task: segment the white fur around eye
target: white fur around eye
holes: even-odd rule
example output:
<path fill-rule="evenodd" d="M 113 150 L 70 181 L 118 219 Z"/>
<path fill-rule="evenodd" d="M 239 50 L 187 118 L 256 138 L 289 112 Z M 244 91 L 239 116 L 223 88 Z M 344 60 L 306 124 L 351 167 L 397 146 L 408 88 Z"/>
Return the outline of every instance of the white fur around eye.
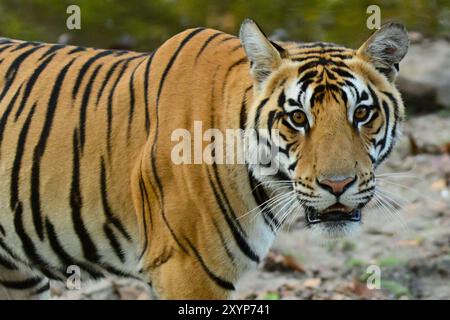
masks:
<path fill-rule="evenodd" d="M 303 111 L 306 115 L 308 120 L 309 127 L 312 127 L 314 124 L 314 117 L 312 116 L 311 109 L 309 105 L 309 100 L 312 94 L 313 94 L 313 90 L 310 88 L 307 89 L 306 92 L 300 92 L 300 84 L 296 84 L 296 80 L 291 80 L 286 86 L 285 90 L 286 100 L 284 107 L 286 112 L 289 113 L 293 112 L 297 110 Z M 297 106 L 293 106 L 289 105 L 288 100 L 291 99 L 300 103 L 301 107 Z M 294 124 L 290 122 L 292 125 Z"/>
<path fill-rule="evenodd" d="M 341 87 L 346 94 L 348 102 L 347 103 L 347 113 L 348 121 L 353 124 L 355 110 L 361 105 L 365 105 L 369 106 L 373 105 L 374 101 L 372 97 L 369 93 L 370 92 L 365 83 L 361 78 L 355 75 L 355 79 L 349 79 L 349 81 L 356 87 L 346 86 Z M 358 104 L 357 97 L 361 95 L 364 91 L 368 93 L 368 99 Z M 369 118 L 370 120 L 370 115 Z"/>

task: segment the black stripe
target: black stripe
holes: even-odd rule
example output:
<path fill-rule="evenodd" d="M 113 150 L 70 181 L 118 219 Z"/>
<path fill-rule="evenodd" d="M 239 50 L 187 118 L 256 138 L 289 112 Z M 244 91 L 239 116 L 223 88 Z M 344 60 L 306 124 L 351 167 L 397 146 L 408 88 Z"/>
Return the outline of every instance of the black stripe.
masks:
<path fill-rule="evenodd" d="M 77 265 L 88 273 L 91 277 L 95 279 L 99 279 L 103 277 L 102 273 L 95 270 L 85 263 L 76 260 L 69 255 L 60 242 L 56 231 L 53 225 L 47 217 L 46 220 L 46 228 L 50 245 L 50 246 L 58 258 L 65 268 L 69 267 L 71 265 Z"/>
<path fill-rule="evenodd" d="M 128 122 L 127 135 L 127 139 L 131 138 L 130 137 L 131 131 L 131 125 L 133 120 L 135 105 L 135 91 L 134 84 L 136 71 L 139 67 L 145 60 L 143 60 L 137 64 L 132 73 L 130 78 L 129 87 L 129 92 L 130 98 L 129 107 Z M 144 96 L 148 93 L 144 92 Z"/>
<path fill-rule="evenodd" d="M 50 282 L 48 281 L 45 283 L 40 287 L 33 292 L 33 295 L 39 295 L 50 290 Z"/>
<path fill-rule="evenodd" d="M 247 122 L 247 108 L 246 102 L 247 104 L 246 98 L 249 91 L 252 90 L 253 86 L 249 86 L 244 92 L 243 98 L 241 103 L 240 116 L 240 129 L 244 130 Z"/>
<path fill-rule="evenodd" d="M 218 205 L 232 233 L 234 239 L 238 245 L 240 249 L 248 258 L 257 263 L 259 263 L 260 259 L 256 254 L 250 247 L 245 239 L 236 227 L 233 220 L 229 216 L 227 212 L 224 204 L 212 180 L 211 176 L 208 171 L 208 180 L 211 186 Z"/>
<path fill-rule="evenodd" d="M 113 54 L 114 52 L 110 50 L 105 50 L 107 51 L 102 51 L 99 53 L 88 59 L 80 69 L 80 70 L 76 79 L 76 81 L 72 91 L 72 99 L 75 99 L 77 94 L 79 90 L 84 76 L 91 65 L 97 60 L 105 56 Z"/>
<path fill-rule="evenodd" d="M 391 133 L 391 135 L 396 135 L 397 131 L 397 126 L 399 121 L 401 121 L 399 113 L 399 109 L 397 101 L 394 97 L 393 95 L 388 92 L 383 91 L 383 92 L 391 101 L 394 106 L 394 122 L 393 127 Z M 388 150 L 385 154 L 385 155 L 380 161 L 380 162 L 384 160 L 390 153 L 391 152 L 394 145 L 394 144 L 393 140 Z"/>
<path fill-rule="evenodd" d="M 26 41 L 28 42 L 23 42 L 20 44 L 10 52 L 13 52 L 18 51 L 24 48 L 31 46 L 35 47 L 36 46 L 40 44 L 41 43 L 30 41 Z"/>
<path fill-rule="evenodd" d="M 300 95 L 305 92 L 306 92 L 307 89 L 309 85 L 313 83 L 314 81 L 313 79 L 309 79 L 307 80 L 302 83 L 300 88 L 298 100 L 300 100 Z M 300 103 L 297 104 L 300 105 Z M 289 99 L 292 100 L 294 99 Z"/>
<path fill-rule="evenodd" d="M 391 93 L 384 91 L 381 92 L 386 95 L 390 100 L 392 103 L 394 107 L 394 111 L 395 119 L 397 120 L 399 116 L 398 104 L 397 101 Z"/>
<path fill-rule="evenodd" d="M 252 173 L 248 169 L 248 178 L 252 195 L 258 207 L 263 206 L 262 213 L 263 211 L 263 217 L 267 218 L 264 221 L 268 224 L 272 231 L 275 231 L 275 226 L 279 226 L 279 221 L 275 217 L 270 209 L 262 205 L 268 202 L 269 198 L 262 185 L 253 177 Z"/>
<path fill-rule="evenodd" d="M 0 53 L 13 46 L 13 44 L 9 44 L 2 46 L 0 49 Z"/>
<path fill-rule="evenodd" d="M 243 45 L 239 44 L 237 45 L 231 49 L 231 52 L 234 52 L 242 48 L 242 46 Z"/>
<path fill-rule="evenodd" d="M 219 190 L 218 195 L 222 204 L 226 211 L 226 215 L 231 221 L 233 229 L 237 227 L 237 232 L 245 238 L 247 235 L 245 231 L 238 220 L 233 208 L 227 196 L 225 189 L 222 184 L 219 175 L 217 168 L 217 165 L 214 161 L 212 168 L 214 177 Z M 213 128 L 215 120 L 214 117 L 214 112 L 211 117 L 211 124 Z M 214 98 L 214 93 L 213 91 L 212 96 L 211 104 L 213 104 Z"/>
<path fill-rule="evenodd" d="M 24 280 L 14 281 L 10 281 L 0 280 L 0 284 L 8 289 L 23 290 L 32 288 L 39 284 L 44 279 L 39 277 L 34 277 L 36 278 L 32 278 Z"/>
<path fill-rule="evenodd" d="M 103 210 L 107 220 L 109 224 L 110 223 L 129 241 L 131 241 L 131 237 L 119 219 L 115 217 L 114 213 L 110 207 L 108 199 L 107 190 L 106 171 L 103 157 L 101 157 L 100 183 L 101 189 L 101 195 Z"/>
<path fill-rule="evenodd" d="M 319 65 L 326 66 L 330 66 L 328 65 L 334 66 L 348 68 L 347 64 L 340 60 L 332 60 L 321 57 L 301 57 L 303 58 L 293 59 L 291 60 L 296 61 L 303 61 L 308 60 L 303 65 L 299 67 L 299 75 L 305 71 L 311 68 L 315 67 Z"/>
<path fill-rule="evenodd" d="M 42 216 L 40 200 L 40 163 L 45 151 L 47 141 L 50 134 L 53 121 L 57 105 L 59 99 L 59 95 L 63 82 L 68 70 L 72 64 L 74 60 L 72 60 L 60 71 L 55 82 L 49 99 L 48 106 L 44 123 L 38 142 L 34 149 L 32 166 L 31 171 L 31 190 L 30 201 L 34 225 L 41 242 L 44 238 Z"/>
<path fill-rule="evenodd" d="M 26 84 L 23 96 L 20 102 L 20 104 L 15 114 L 14 122 L 15 121 L 16 122 L 24 109 L 34 86 L 40 75 L 43 71 L 48 65 L 50 61 L 54 58 L 55 54 L 53 54 L 47 57 L 35 70 L 28 80 Z"/>
<path fill-rule="evenodd" d="M 0 231 L 1 235 L 5 236 L 6 234 L 6 232 L 3 226 L 0 224 Z"/>
<path fill-rule="evenodd" d="M 380 101 L 378 98 L 378 97 L 372 87 L 369 84 L 368 89 L 373 101 L 373 105 L 376 110 L 379 110 L 380 113 L 383 113 L 383 110 L 381 110 Z M 376 131 L 374 134 L 375 135 L 379 134 L 383 127 L 381 124 L 380 126 Z M 371 155 L 371 159 L 372 163 L 375 163 L 376 162 L 374 158 Z M 376 148 L 378 145 L 378 141 L 374 146 Z M 359 91 L 358 94 L 358 100 L 360 100 L 359 95 Z M 389 118 L 389 115 L 388 117 L 386 120 L 390 119 Z"/>
<path fill-rule="evenodd" d="M 80 138 L 81 153 L 83 153 L 84 149 L 85 142 L 86 120 L 86 116 L 87 108 L 89 101 L 90 95 L 97 76 L 101 67 L 102 67 L 102 64 L 99 64 L 95 69 L 87 83 L 86 87 L 84 91 L 81 103 L 79 117 L 79 130 Z"/>
<path fill-rule="evenodd" d="M 202 28 L 197 28 L 192 31 L 183 39 L 178 47 L 170 59 L 164 70 L 160 80 L 156 98 L 156 108 L 155 112 L 156 122 L 155 135 L 152 147 L 151 154 L 151 162 L 153 175 L 155 178 L 160 195 L 159 199 L 160 203 L 160 208 L 161 212 L 164 222 L 168 228 L 173 238 L 182 250 L 187 254 L 187 250 L 182 246 L 180 242 L 176 236 L 168 221 L 164 211 L 164 193 L 162 184 L 156 170 L 156 148 L 158 136 L 159 128 L 159 115 L 158 111 L 159 105 L 159 101 L 166 78 L 182 48 L 196 35 L 206 29 Z"/>
<path fill-rule="evenodd" d="M 299 84 L 305 81 L 308 81 L 309 83 L 313 82 L 311 80 L 318 75 L 318 71 L 316 70 L 310 70 L 312 71 L 305 72 L 298 81 L 297 83 Z M 302 89 L 304 92 L 303 86 Z"/>
<path fill-rule="evenodd" d="M 279 98 L 278 96 L 278 100 L 277 102 L 279 107 L 284 110 L 284 105 L 286 101 L 286 97 L 283 89 L 280 93 Z"/>
<path fill-rule="evenodd" d="M 16 233 L 19 237 L 21 241 L 23 250 L 26 256 L 29 260 L 33 267 L 37 268 L 47 277 L 51 279 L 58 279 L 62 280 L 65 278 L 62 276 L 57 276 L 54 272 L 50 270 L 49 265 L 38 253 L 35 246 L 33 241 L 26 232 L 23 221 L 23 210 L 21 201 L 19 201 L 15 209 L 14 222 Z"/>
<path fill-rule="evenodd" d="M 0 119 L 0 149 L 2 144 L 3 140 L 4 133 L 9 116 L 14 106 L 23 86 L 23 82 L 14 94 L 14 95 L 8 104 L 8 105 L 4 111 Z"/>
<path fill-rule="evenodd" d="M 318 54 L 333 53 L 337 53 L 348 52 L 348 49 L 343 47 L 330 47 L 332 48 L 320 49 L 316 50 L 302 51 L 297 54 L 311 55 Z"/>
<path fill-rule="evenodd" d="M 197 61 L 200 56 L 206 48 L 211 42 L 213 40 L 219 36 L 225 33 L 221 32 L 218 32 L 208 37 L 208 38 L 204 43 L 201 48 L 197 54 L 195 59 L 195 63 L 197 63 Z"/>
<path fill-rule="evenodd" d="M 115 51 L 115 52 L 114 56 L 116 57 L 125 55 L 130 53 L 129 51 L 125 50 L 121 50 L 119 51 Z"/>
<path fill-rule="evenodd" d="M 354 76 L 349 72 L 343 69 L 339 68 L 332 68 L 331 70 L 340 76 L 344 78 L 350 79 L 354 79 Z"/>
<path fill-rule="evenodd" d="M 0 254 L 0 266 L 8 270 L 17 270 L 17 266 L 15 265 L 11 262 L 5 258 Z"/>
<path fill-rule="evenodd" d="M 108 225 L 109 224 L 105 224 L 103 228 L 103 230 L 112 248 L 116 255 L 123 264 L 125 261 L 125 257 L 122 248 L 121 244 L 115 236 L 113 231 L 112 230 Z"/>
<path fill-rule="evenodd" d="M 12 251 L 12 249 L 7 246 L 3 241 L 4 240 L 0 238 L 0 248 L 3 249 L 5 256 L 9 257 L 12 261 L 21 263 L 22 264 L 27 265 L 27 262 L 20 258 L 16 253 Z"/>
<path fill-rule="evenodd" d="M 148 58 L 148 59 L 145 70 L 144 87 L 144 93 L 145 113 L 145 127 L 147 135 L 148 135 L 150 127 L 149 105 L 148 99 L 149 93 L 149 86 L 150 70 L 154 55 L 155 55 L 156 51 Z"/>
<path fill-rule="evenodd" d="M 107 113 L 107 145 L 108 155 L 112 154 L 111 153 L 111 138 L 112 132 L 113 110 L 113 99 L 116 88 L 127 68 L 130 60 L 127 60 L 123 66 L 122 67 L 110 91 L 108 96 Z"/>
<path fill-rule="evenodd" d="M 185 240 L 188 244 L 199 262 L 204 270 L 207 274 L 217 285 L 226 290 L 235 290 L 234 284 L 216 275 L 208 268 L 199 252 L 198 251 L 186 237 Z"/>
<path fill-rule="evenodd" d="M 73 167 L 71 188 L 70 195 L 70 203 L 72 220 L 74 229 L 80 241 L 84 256 L 88 260 L 94 262 L 98 262 L 100 258 L 97 249 L 86 228 L 81 214 L 83 203 L 80 187 L 80 180 L 79 145 L 77 128 L 75 129 L 73 135 Z"/>
<path fill-rule="evenodd" d="M 397 102 L 392 95 L 387 92 L 383 92 L 391 101 L 394 106 L 394 120 L 393 118 L 394 123 L 392 127 L 392 129 L 390 133 L 392 138 L 395 134 L 397 130 L 398 116 L 399 118 L 398 111 L 398 107 Z M 388 130 L 389 126 L 389 107 L 386 101 L 383 101 L 382 106 L 383 104 L 383 109 L 386 114 L 386 133 L 382 140 L 385 143 L 387 139 Z M 391 141 L 391 143 L 384 153 L 380 159 L 378 159 L 377 164 L 379 164 L 385 160 L 389 155 L 391 152 L 394 145 L 393 141 Z"/>
<path fill-rule="evenodd" d="M 238 60 L 231 65 L 230 65 L 225 74 L 222 87 L 222 93 L 223 95 L 227 86 L 228 78 L 231 73 L 235 68 L 248 62 L 248 58 L 246 57 L 245 57 Z"/>
<path fill-rule="evenodd" d="M 361 94 L 359 98 L 358 102 L 361 102 L 365 101 L 369 99 L 369 97 L 368 93 L 364 90 Z"/>
<path fill-rule="evenodd" d="M 306 71 L 312 68 L 317 66 L 317 61 L 312 61 L 305 63 L 299 67 L 298 72 L 298 74 L 299 76 Z"/>
<path fill-rule="evenodd" d="M 135 91 L 134 93 L 135 87 L 134 89 L 135 74 L 136 70 L 140 64 L 138 64 L 138 65 L 133 71 L 130 78 L 129 85 L 129 100 L 130 98 L 129 105 L 128 119 L 127 134 L 127 138 L 129 141 L 130 137 L 131 131 L 131 126 L 133 119 L 134 115 L 135 103 Z"/>
<path fill-rule="evenodd" d="M 324 76 L 326 73 L 326 77 L 327 76 L 329 80 L 337 80 L 337 78 L 335 74 L 328 69 L 330 68 L 323 68 L 322 72 L 320 76 L 322 81 Z"/>
<path fill-rule="evenodd" d="M 67 46 L 60 44 L 56 44 L 58 45 L 53 45 L 37 60 L 39 61 L 43 60 L 43 59 L 59 50 L 64 48 Z"/>
<path fill-rule="evenodd" d="M 14 211 L 19 199 L 18 200 L 19 190 L 19 184 L 21 164 L 25 148 L 27 136 L 32 118 L 36 107 L 36 102 L 32 107 L 23 125 L 18 137 L 15 156 L 11 173 L 10 198 L 10 207 L 12 211 Z"/>
<path fill-rule="evenodd" d="M 165 69 L 164 70 L 160 81 L 156 99 L 157 108 L 158 108 L 160 96 L 167 76 L 173 65 L 177 57 L 181 51 L 184 46 L 196 35 L 200 32 L 206 30 L 203 28 L 196 28 L 183 39 L 177 49 L 171 57 L 168 64 L 167 64 Z"/>
<path fill-rule="evenodd" d="M 109 273 L 120 277 L 130 278 L 132 279 L 141 280 L 133 274 L 129 273 L 125 271 L 120 270 L 116 268 L 111 265 L 104 263 L 100 263 L 101 267 Z"/>
<path fill-rule="evenodd" d="M 382 103 L 382 109 L 385 115 L 385 123 L 386 125 L 385 134 L 381 140 L 377 143 L 377 146 L 381 145 L 382 149 L 381 147 L 380 153 L 381 157 L 377 161 L 378 164 L 385 160 L 390 153 L 392 149 L 393 145 L 392 143 L 388 146 L 386 150 L 385 150 L 387 138 L 389 134 L 390 117 L 389 110 L 390 112 L 389 107 L 385 100 Z M 394 120 L 394 124 L 396 124 L 395 119 Z M 391 133 L 393 132 L 392 130 Z"/>
<path fill-rule="evenodd" d="M 230 35 L 229 36 L 225 38 L 220 41 L 220 44 L 227 42 L 231 40 L 238 39 L 236 36 Z"/>
<path fill-rule="evenodd" d="M 139 178 L 139 182 L 140 196 L 142 205 L 141 208 L 141 212 L 144 230 L 144 244 L 138 260 L 140 260 L 145 252 L 146 252 L 148 245 L 148 239 L 147 234 L 148 236 L 147 226 L 146 215 L 144 197 L 144 192 L 142 184 L 143 184 L 142 177 Z"/>
<path fill-rule="evenodd" d="M 268 102 L 269 98 L 266 98 L 262 100 L 258 106 L 256 111 L 255 118 L 254 129 L 257 129 L 258 125 L 259 127 L 259 122 L 262 110 L 262 109 L 266 104 Z"/>
<path fill-rule="evenodd" d="M 300 56 L 294 56 L 290 59 L 293 61 L 302 61 L 314 59 L 314 60 L 318 60 L 319 64 L 328 65 L 346 66 L 344 62 L 341 60 L 348 60 L 353 58 L 354 56 L 350 54 L 339 54 L 317 55 L 304 55 L 300 53 L 299 52 Z M 334 59 L 341 59 L 339 60 L 332 60 Z"/>
<path fill-rule="evenodd" d="M 217 233 L 218 234 L 223 247 L 232 264 L 235 268 L 236 265 L 235 260 L 235 258 L 233 254 L 228 247 L 228 246 L 225 240 L 223 233 L 220 229 L 218 225 L 214 219 L 212 221 Z"/>
<path fill-rule="evenodd" d="M 315 42 L 303 43 L 299 43 L 297 44 L 297 48 L 301 49 L 308 48 L 312 48 L 316 47 L 323 48 L 345 48 L 344 46 L 335 44 L 336 43 L 326 42 L 317 41 Z"/>
<path fill-rule="evenodd" d="M 113 74 L 118 65 L 127 60 L 120 60 L 116 62 L 110 67 L 110 68 L 103 81 L 100 89 L 97 95 L 96 105 L 98 105 L 100 99 L 104 91 L 106 86 Z"/>
<path fill-rule="evenodd" d="M 227 213 L 229 214 L 235 223 L 232 225 L 236 225 L 238 229 L 243 236 L 247 238 L 247 234 L 241 225 L 234 211 L 228 198 L 224 187 L 219 176 L 218 170 L 217 169 L 217 165 L 214 161 L 212 168 L 215 180 L 217 185 L 219 189 L 218 188 L 219 193 L 218 193 L 225 205 Z"/>
<path fill-rule="evenodd" d="M 282 113 L 273 110 L 269 112 L 268 117 L 267 125 L 268 125 L 269 138 L 272 139 L 272 131 L 274 123 L 281 117 Z"/>
<path fill-rule="evenodd" d="M 72 54 L 79 52 L 82 52 L 88 50 L 84 47 L 75 47 L 68 52 L 69 55 Z"/>
<path fill-rule="evenodd" d="M 148 240 L 147 219 L 146 220 L 147 215 L 145 209 L 145 204 L 147 204 L 148 210 L 149 210 L 148 215 L 150 219 L 150 227 L 152 228 L 153 225 L 152 220 L 152 214 L 150 205 L 145 184 L 142 177 L 142 170 L 139 177 L 139 185 L 142 204 L 142 218 L 144 226 L 144 244 L 140 255 L 138 260 L 140 260 L 146 251 L 148 247 Z M 142 159 L 141 162 L 140 166 L 142 166 Z M 144 200 L 145 197 L 145 202 Z"/>
<path fill-rule="evenodd" d="M 27 57 L 28 57 L 32 54 L 37 50 L 41 48 L 43 46 L 38 46 L 26 51 L 18 56 L 15 60 L 11 62 L 9 67 L 6 73 L 5 74 L 5 78 L 6 82 L 0 95 L 0 101 L 2 101 L 4 97 L 9 90 L 14 80 L 21 65 Z"/>

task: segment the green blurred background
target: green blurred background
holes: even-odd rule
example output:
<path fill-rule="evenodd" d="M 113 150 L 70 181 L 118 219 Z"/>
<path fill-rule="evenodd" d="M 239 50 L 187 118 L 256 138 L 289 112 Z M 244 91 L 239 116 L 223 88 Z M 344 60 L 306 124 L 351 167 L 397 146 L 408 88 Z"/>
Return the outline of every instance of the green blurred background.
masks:
<path fill-rule="evenodd" d="M 450 36 L 450 0 L 395 0 L 391 1 L 357 0 L 223 0 L 219 1 L 193 0 L 94 0 L 67 1 L 63 0 L 0 0 L 0 36 L 14 38 L 52 42 L 62 39 L 71 44 L 108 48 L 121 48 L 145 51 L 151 51 L 171 36 L 189 27 L 206 26 L 236 34 L 240 23 L 246 17 L 250 17 L 257 21 L 269 35 L 275 35 L 279 40 L 318 41 L 330 41 L 354 47 L 358 46 L 367 36 L 369 32 L 366 27 L 367 7 L 372 4 L 380 5 L 382 20 L 400 20 L 411 30 L 419 31 L 427 37 Z M 67 30 L 66 25 L 67 14 L 65 9 L 71 4 L 78 4 L 81 9 L 81 30 Z"/>

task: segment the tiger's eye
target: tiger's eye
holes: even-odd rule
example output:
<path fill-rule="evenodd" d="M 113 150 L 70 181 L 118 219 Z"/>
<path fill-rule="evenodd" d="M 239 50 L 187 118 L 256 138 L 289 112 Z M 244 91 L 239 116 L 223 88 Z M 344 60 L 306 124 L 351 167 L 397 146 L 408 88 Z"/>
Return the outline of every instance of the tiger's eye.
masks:
<path fill-rule="evenodd" d="M 293 123 L 297 126 L 305 126 L 307 123 L 307 117 L 305 113 L 301 111 L 296 111 L 291 114 L 291 119 Z"/>
<path fill-rule="evenodd" d="M 369 108 L 365 106 L 361 106 L 357 108 L 354 113 L 354 118 L 355 120 L 360 122 L 365 120 L 368 117 L 369 113 Z"/>

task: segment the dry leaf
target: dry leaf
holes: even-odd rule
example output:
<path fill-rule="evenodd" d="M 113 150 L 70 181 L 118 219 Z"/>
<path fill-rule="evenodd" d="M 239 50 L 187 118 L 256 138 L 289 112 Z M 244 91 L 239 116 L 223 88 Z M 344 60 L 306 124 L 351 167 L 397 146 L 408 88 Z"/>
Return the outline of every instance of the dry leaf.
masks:
<path fill-rule="evenodd" d="M 360 297 L 364 298 L 368 298 L 372 296 L 373 292 L 373 291 L 368 288 L 366 283 L 362 282 L 358 279 L 354 278 L 352 283 L 347 287 L 350 292 Z"/>
<path fill-rule="evenodd" d="M 322 281 L 320 278 L 310 278 L 306 280 L 305 280 L 303 284 L 305 287 L 310 288 L 318 288 L 320 285 Z"/>
<path fill-rule="evenodd" d="M 284 260 L 283 262 L 286 267 L 294 271 L 302 273 L 305 273 L 305 271 L 303 267 L 291 256 L 290 255 L 286 255 L 285 257 L 284 255 Z"/>
<path fill-rule="evenodd" d="M 305 273 L 305 270 L 295 258 L 289 255 L 284 255 L 277 253 L 273 251 L 270 251 L 265 260 L 263 268 L 267 271 L 273 272 L 274 271 L 290 272 L 293 271 L 303 273 Z"/>
<path fill-rule="evenodd" d="M 409 240 L 400 240 L 397 242 L 398 246 L 413 247 L 420 246 L 423 242 L 423 240 L 421 239 L 411 239 Z"/>

